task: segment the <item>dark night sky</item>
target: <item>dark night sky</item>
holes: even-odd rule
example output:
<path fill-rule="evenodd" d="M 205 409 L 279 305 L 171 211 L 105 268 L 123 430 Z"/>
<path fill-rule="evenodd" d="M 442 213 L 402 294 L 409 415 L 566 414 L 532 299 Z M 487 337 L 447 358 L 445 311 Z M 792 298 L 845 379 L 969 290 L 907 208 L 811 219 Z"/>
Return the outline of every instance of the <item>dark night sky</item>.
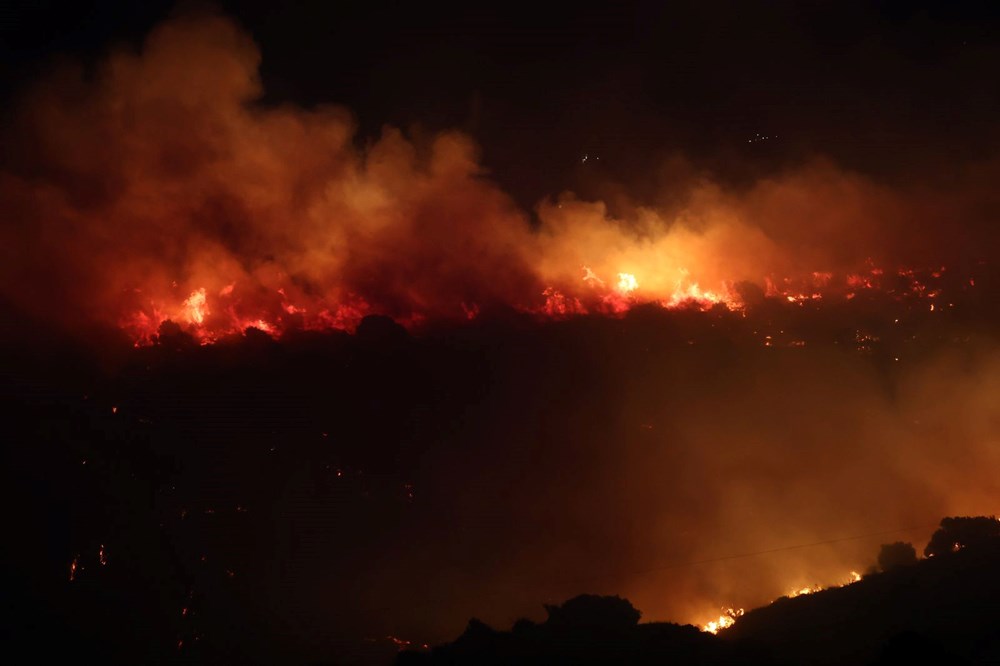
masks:
<path fill-rule="evenodd" d="M 836 3 L 615 2 L 557 7 L 519 1 L 454 8 L 451 3 L 361 2 L 310 2 L 222 2 L 220 8 L 246 26 L 263 49 L 262 75 L 268 102 L 340 103 L 355 111 L 364 136 L 377 135 L 382 125 L 465 128 L 483 145 L 485 165 L 524 206 L 566 187 L 586 190 L 586 182 L 620 180 L 641 191 L 644 175 L 657 168 L 667 154 L 680 153 L 720 178 L 737 180 L 820 152 L 849 167 L 892 177 L 912 169 L 984 156 L 997 141 L 993 120 L 1000 109 L 1000 92 L 996 83 L 1000 55 L 995 36 L 1000 14 L 992 2 Z M 171 2 L 133 3 L 105 0 L 77 3 L 17 2 L 4 9 L 1 29 L 3 94 L 7 97 L 59 53 L 101 55 L 112 43 L 138 43 L 151 26 L 178 8 Z M 599 177 L 576 168 L 584 154 L 601 157 Z M 777 138 L 747 144 L 757 133 Z"/>

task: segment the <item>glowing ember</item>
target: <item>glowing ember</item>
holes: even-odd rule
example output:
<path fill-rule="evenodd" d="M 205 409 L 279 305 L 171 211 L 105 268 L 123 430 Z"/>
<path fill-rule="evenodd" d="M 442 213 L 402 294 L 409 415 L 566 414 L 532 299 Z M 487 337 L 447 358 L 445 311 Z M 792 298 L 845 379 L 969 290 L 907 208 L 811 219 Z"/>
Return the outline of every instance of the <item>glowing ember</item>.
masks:
<path fill-rule="evenodd" d="M 545 290 L 544 294 L 545 298 L 545 303 L 541 311 L 546 315 L 553 318 L 565 318 L 574 315 L 581 315 L 588 312 L 579 299 L 570 297 L 557 290 L 549 288 Z"/>
<path fill-rule="evenodd" d="M 423 650 L 429 650 L 429 644 L 416 644 L 412 641 L 400 638 L 392 635 L 389 635 L 384 638 L 395 645 L 399 652 L 410 649 Z"/>
<path fill-rule="evenodd" d="M 463 302 L 461 305 L 467 319 L 471 321 L 475 319 L 480 314 L 480 309 L 478 305 L 474 303 L 470 305 Z"/>

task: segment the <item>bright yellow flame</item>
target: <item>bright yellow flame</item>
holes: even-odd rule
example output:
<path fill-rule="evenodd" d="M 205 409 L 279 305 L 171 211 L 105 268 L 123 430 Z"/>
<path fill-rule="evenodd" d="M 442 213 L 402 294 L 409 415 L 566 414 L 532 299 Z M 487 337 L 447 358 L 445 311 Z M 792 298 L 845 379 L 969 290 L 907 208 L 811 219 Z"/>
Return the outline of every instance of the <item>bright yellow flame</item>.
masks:
<path fill-rule="evenodd" d="M 735 609 L 731 608 L 725 608 L 720 616 L 715 620 L 709 622 L 701 627 L 702 631 L 714 634 L 718 634 L 722 630 L 729 628 L 736 622 L 736 619 L 744 615 L 744 608 Z"/>
<path fill-rule="evenodd" d="M 717 618 L 705 624 L 700 627 L 702 631 L 715 634 L 732 626 L 738 618 L 744 616 L 744 609 L 724 608 L 722 614 Z M 803 587 L 792 590 L 785 596 L 791 598 L 811 594 L 822 591 L 827 588 L 817 584 L 811 587 Z M 851 571 L 847 580 L 837 587 L 844 587 L 856 583 L 862 579 L 861 574 L 855 571 Z"/>
<path fill-rule="evenodd" d="M 792 598 L 799 596 L 807 595 L 822 591 L 829 588 L 817 584 L 810 587 L 804 587 L 791 590 L 786 596 Z M 834 587 L 842 587 L 853 584 L 861 580 L 862 576 L 859 572 L 851 570 L 848 579 L 840 585 Z"/>
<path fill-rule="evenodd" d="M 184 313 L 189 323 L 200 324 L 204 323 L 205 316 L 209 314 L 206 298 L 206 289 L 203 287 L 194 291 L 190 295 L 183 303 L 184 309 Z"/>
<path fill-rule="evenodd" d="M 627 294 L 632 292 L 638 288 L 638 282 L 635 276 L 631 274 L 622 272 L 618 274 L 617 290 L 623 294 Z"/>
<path fill-rule="evenodd" d="M 674 308 L 686 303 L 700 303 L 706 308 L 722 302 L 732 309 L 738 308 L 738 302 L 730 295 L 703 289 L 696 283 L 683 284 L 678 282 L 675 290 L 668 299 L 661 301 L 661 305 L 668 308 Z"/>
<path fill-rule="evenodd" d="M 824 588 L 819 585 L 815 585 L 812 587 L 804 587 L 796 589 L 791 590 L 786 596 L 793 598 L 799 596 L 807 595 L 822 591 Z"/>

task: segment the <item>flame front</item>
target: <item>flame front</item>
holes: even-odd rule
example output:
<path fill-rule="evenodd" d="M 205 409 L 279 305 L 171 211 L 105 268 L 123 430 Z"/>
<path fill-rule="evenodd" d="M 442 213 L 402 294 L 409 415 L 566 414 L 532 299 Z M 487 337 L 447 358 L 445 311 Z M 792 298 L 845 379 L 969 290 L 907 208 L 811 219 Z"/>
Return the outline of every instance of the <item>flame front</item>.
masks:
<path fill-rule="evenodd" d="M 312 330 L 335 329 L 353 331 L 366 315 L 388 311 L 362 298 L 350 297 L 337 303 L 301 291 L 293 284 L 277 288 L 269 295 L 252 284 L 243 284 L 236 281 L 214 291 L 204 286 L 176 294 L 174 304 L 167 298 L 149 300 L 146 306 L 129 312 L 117 321 L 139 345 L 152 343 L 164 322 L 172 321 L 205 344 L 253 328 L 276 337 L 289 330 L 299 329 Z M 691 280 L 687 269 L 680 269 L 673 284 L 658 292 L 641 284 L 637 274 L 617 271 L 607 279 L 586 265 L 577 281 L 542 289 L 536 302 L 520 309 L 545 318 L 559 319 L 590 314 L 621 316 L 636 306 L 652 304 L 666 309 L 691 308 L 707 310 L 717 306 L 732 311 L 742 311 L 745 307 L 743 299 L 731 286 L 723 283 L 715 290 L 703 289 L 697 281 Z M 800 280 L 765 278 L 766 296 L 778 302 L 797 307 L 825 301 L 850 301 L 855 297 L 859 282 L 856 274 L 811 273 Z M 929 270 L 899 269 L 905 287 L 885 293 L 898 301 L 935 299 L 943 292 L 940 288 L 928 290 L 921 280 L 934 279 Z M 476 319 L 484 311 L 477 302 L 458 301 L 456 310 L 462 320 Z M 877 336 L 858 330 L 855 342 L 859 350 L 868 350 L 880 340 Z M 416 326 L 430 316 L 418 310 L 409 310 L 407 316 L 397 318 L 405 325 Z M 880 289 L 880 282 L 868 276 L 864 289 Z M 804 340 L 791 340 L 789 346 L 805 346 Z M 764 346 L 772 346 L 774 341 L 769 334 L 765 339 Z M 883 271 L 872 268 L 871 275 L 880 275 Z M 172 285 L 171 290 L 176 293 L 181 289 Z"/>
<path fill-rule="evenodd" d="M 794 307 L 883 289 L 899 298 L 929 299 L 923 310 L 939 312 L 943 268 L 925 274 L 908 267 L 892 270 L 863 260 L 876 247 L 868 241 L 887 205 L 884 192 L 861 178 L 822 163 L 758 183 L 738 197 L 707 179 L 677 190 L 678 205 L 610 207 L 566 193 L 538 204 L 534 221 L 482 172 L 475 143 L 457 131 L 413 141 L 391 127 L 362 150 L 356 149 L 355 122 L 345 109 L 260 108 L 259 51 L 248 36 L 224 17 L 178 18 L 155 29 L 140 53 L 116 52 L 100 67 L 100 74 L 79 83 L 71 105 L 60 97 L 58 79 L 41 81 L 22 101 L 17 137 L 34 162 L 0 175 L 0 193 L 8 218 L 1 232 L 9 246 L 28 248 L 1 268 L 7 298 L 25 309 L 74 322 L 87 319 L 120 325 L 139 344 L 149 344 L 168 320 L 207 343 L 252 327 L 276 336 L 293 329 L 352 329 L 368 314 L 385 314 L 410 327 L 429 321 L 468 321 L 494 309 L 561 318 L 585 314 L 622 315 L 636 306 L 743 309 L 747 284 Z M 52 268 L 45 281 L 23 279 L 42 264 Z M 801 220 L 816 217 L 824 223 L 803 227 Z"/>
<path fill-rule="evenodd" d="M 735 609 L 730 607 L 723 609 L 723 613 L 719 617 L 699 626 L 701 630 L 709 633 L 716 634 L 734 625 L 745 613 L 743 608 Z M 828 589 L 818 584 L 811 586 L 805 586 L 792 589 L 784 597 L 791 598 L 813 594 Z M 852 570 L 846 580 L 841 584 L 833 587 L 845 587 L 860 581 L 862 577 L 858 572 Z"/>

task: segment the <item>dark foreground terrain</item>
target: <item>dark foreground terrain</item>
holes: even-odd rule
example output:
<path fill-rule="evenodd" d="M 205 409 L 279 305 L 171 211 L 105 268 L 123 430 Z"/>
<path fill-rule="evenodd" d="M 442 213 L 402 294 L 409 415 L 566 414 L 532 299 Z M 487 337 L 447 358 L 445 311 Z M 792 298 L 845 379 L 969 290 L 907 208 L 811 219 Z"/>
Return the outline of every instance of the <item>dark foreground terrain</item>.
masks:
<path fill-rule="evenodd" d="M 794 598 L 782 598 L 765 607 L 752 610 L 717 637 L 692 627 L 666 623 L 639 623 L 639 613 L 625 599 L 586 595 L 571 599 L 560 607 L 546 607 L 550 617 L 544 622 L 518 621 L 510 631 L 497 631 L 474 619 L 455 641 L 426 652 L 403 652 L 397 661 L 400 666 L 451 664 L 852 664 L 1000 664 L 1000 637 L 997 614 L 1000 591 L 1000 538 L 872 575 L 854 584 Z"/>
<path fill-rule="evenodd" d="M 928 523 L 949 512 L 926 487 L 929 472 L 968 480 L 955 494 L 991 498 L 995 475 L 979 442 L 996 440 L 960 428 L 965 423 L 993 424 L 989 396 L 996 323 L 990 308 L 940 313 L 874 296 L 837 308 L 809 309 L 766 300 L 752 313 L 638 310 L 621 319 L 583 318 L 545 324 L 517 315 L 486 317 L 456 329 L 409 333 L 386 318 L 366 318 L 356 334 L 294 332 L 277 341 L 256 330 L 207 346 L 168 326 L 153 346 L 138 348 L 111 331 L 58 330 L 8 310 L 0 310 L 0 396 L 3 400 L 3 598 L 12 618 L 0 630 L 10 653 L 80 663 L 389 664 L 404 645 L 442 644 L 476 614 L 497 626 L 586 590 L 627 596 L 650 617 L 685 617 L 662 603 L 692 600 L 701 577 L 731 576 L 737 560 L 695 570 L 670 570 L 660 583 L 614 576 L 665 562 L 690 561 L 783 543 L 782 531 L 794 529 L 801 543 L 866 531 L 867 525 L 896 527 L 904 508 Z M 477 622 L 455 643 L 401 660 L 457 663 L 872 663 L 909 651 L 940 655 L 943 663 L 997 659 L 995 599 L 1000 598 L 995 547 L 968 549 L 818 596 L 782 601 L 749 613 L 720 638 L 684 626 L 638 623 L 628 611 L 607 623 L 571 608 L 558 619 L 500 634 Z M 864 427 L 871 409 L 901 428 L 918 417 L 926 431 L 886 440 L 883 430 Z M 748 501 L 760 524 L 729 520 L 733 483 L 756 491 Z M 857 557 L 871 561 L 876 544 L 864 543 Z M 826 461 L 815 474 L 797 474 L 814 460 Z M 810 553 L 785 552 L 792 564 Z M 907 390 L 925 385 L 927 400 Z M 716 608 L 714 595 L 695 600 Z M 924 462 L 903 470 L 900 460 Z"/>

